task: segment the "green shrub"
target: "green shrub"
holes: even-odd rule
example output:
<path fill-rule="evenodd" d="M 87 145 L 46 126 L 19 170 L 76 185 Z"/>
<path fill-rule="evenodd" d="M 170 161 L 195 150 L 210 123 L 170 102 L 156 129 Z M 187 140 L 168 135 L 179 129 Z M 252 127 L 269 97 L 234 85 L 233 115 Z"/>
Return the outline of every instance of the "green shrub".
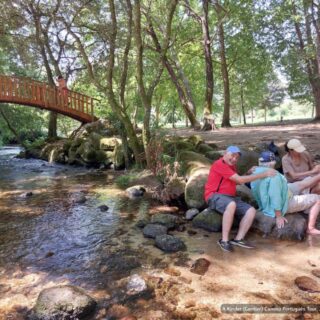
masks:
<path fill-rule="evenodd" d="M 46 143 L 45 138 L 39 138 L 33 141 L 28 141 L 30 140 L 25 141 L 25 143 L 24 143 L 26 148 L 29 149 L 41 149 L 45 144 Z"/>

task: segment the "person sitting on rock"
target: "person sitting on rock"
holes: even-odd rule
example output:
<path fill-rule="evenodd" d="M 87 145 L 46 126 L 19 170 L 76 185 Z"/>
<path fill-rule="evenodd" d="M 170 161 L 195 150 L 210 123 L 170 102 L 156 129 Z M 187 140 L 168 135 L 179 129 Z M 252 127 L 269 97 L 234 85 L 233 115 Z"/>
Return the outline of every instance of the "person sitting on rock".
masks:
<path fill-rule="evenodd" d="M 284 174 L 289 183 L 293 182 L 307 180 L 316 175 L 320 173 L 320 165 L 315 165 L 310 154 L 306 150 L 305 146 L 297 139 L 291 139 L 285 144 L 285 148 L 287 153 L 282 159 L 282 165 Z M 317 180 L 314 184 L 310 184 L 308 188 L 301 190 L 301 194 L 312 193 L 320 194 L 320 184 Z"/>
<path fill-rule="evenodd" d="M 213 163 L 210 169 L 208 179 L 205 185 L 205 199 L 210 209 L 214 210 L 223 215 L 222 222 L 222 239 L 219 240 L 218 243 L 222 250 L 230 252 L 233 251 L 232 245 L 234 245 L 246 248 L 254 248 L 243 240 L 251 225 L 255 217 L 256 211 L 252 206 L 242 201 L 240 198 L 236 197 L 236 185 L 241 184 L 276 175 L 276 171 L 274 169 L 266 170 L 261 174 L 241 176 L 237 174 L 236 165 L 241 155 L 240 149 L 236 146 L 229 146 L 224 153 L 223 157 Z M 242 218 L 240 224 L 238 232 L 235 238 L 229 241 L 229 235 L 233 222 L 235 214 Z"/>
<path fill-rule="evenodd" d="M 214 130 L 218 130 L 218 128 L 216 127 L 214 114 L 207 114 L 205 118 L 207 119 L 209 124 L 210 124 L 211 128 L 212 133 Z"/>
<path fill-rule="evenodd" d="M 283 175 L 278 172 L 275 176 L 269 177 L 259 180 L 251 182 L 251 187 L 252 193 L 259 206 L 259 209 L 266 215 L 275 218 L 277 227 L 282 229 L 287 221 L 285 214 L 303 211 L 309 214 L 307 233 L 312 235 L 316 235 L 320 234 L 320 230 L 316 229 L 316 222 L 320 209 L 320 195 L 314 194 L 307 194 L 299 195 L 299 191 L 309 187 L 313 184 L 320 181 L 320 174 L 317 175 L 309 179 L 292 183 L 288 183 L 284 175 Z M 253 170 L 253 174 L 260 174 L 274 167 L 276 163 L 274 153 L 267 151 L 263 151 L 260 156 L 259 161 L 259 166 Z"/>

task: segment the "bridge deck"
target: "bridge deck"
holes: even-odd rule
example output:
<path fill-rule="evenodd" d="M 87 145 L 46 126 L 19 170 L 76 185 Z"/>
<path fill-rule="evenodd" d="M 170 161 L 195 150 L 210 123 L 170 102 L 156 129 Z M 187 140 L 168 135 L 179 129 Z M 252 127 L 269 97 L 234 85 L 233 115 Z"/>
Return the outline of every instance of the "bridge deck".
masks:
<path fill-rule="evenodd" d="M 56 112 L 85 123 L 94 121 L 97 119 L 94 115 L 94 107 L 93 98 L 67 89 L 60 89 L 54 86 L 50 86 L 49 84 L 26 78 L 14 77 L 0 75 L 0 102 L 12 103 L 31 106 Z"/>

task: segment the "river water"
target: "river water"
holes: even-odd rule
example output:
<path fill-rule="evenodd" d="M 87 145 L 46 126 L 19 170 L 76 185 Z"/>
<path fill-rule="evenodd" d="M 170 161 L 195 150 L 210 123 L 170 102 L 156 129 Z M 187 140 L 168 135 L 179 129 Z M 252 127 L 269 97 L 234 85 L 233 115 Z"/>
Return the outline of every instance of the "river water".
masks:
<path fill-rule="evenodd" d="M 273 304 L 277 303 L 320 304 L 319 294 L 301 291 L 293 284 L 297 276 L 309 276 L 320 283 L 312 274 L 313 269 L 320 269 L 320 237 L 309 237 L 304 242 L 293 242 L 265 239 L 254 233 L 249 233 L 249 240 L 257 246 L 257 250 L 236 249 L 232 255 L 221 251 L 216 243 L 220 237 L 220 233 L 211 233 L 201 230 L 193 230 L 191 224 L 187 224 L 184 232 L 173 231 L 187 244 L 187 252 L 168 255 L 155 248 L 152 240 L 144 239 L 139 229 L 134 226 L 137 220 L 145 218 L 147 214 L 174 210 L 157 204 L 147 198 L 136 201 L 129 200 L 113 183 L 118 173 L 57 165 L 34 159 L 15 159 L 20 148 L 14 147 L 0 148 L 0 320 L 24 320 L 34 305 L 41 290 L 58 285 L 70 284 L 79 286 L 98 301 L 97 311 L 90 320 L 122 319 L 121 315 L 132 314 L 138 319 L 148 320 L 179 319 L 320 319 L 320 314 L 311 314 L 306 317 L 295 314 L 243 315 L 221 314 L 220 305 L 227 303 L 240 303 Z M 126 275 L 124 265 L 119 265 L 119 270 L 111 270 L 107 259 L 113 255 L 137 257 L 142 265 L 132 271 L 155 279 L 158 284 L 153 299 L 146 301 L 140 299 L 134 305 L 117 307 L 113 317 L 108 315 L 109 310 L 107 304 L 117 280 Z M 211 264 L 206 274 L 202 277 L 189 271 L 192 265 L 198 258 L 206 258 Z M 82 204 L 77 202 L 83 195 L 88 200 Z M 106 205 L 110 208 L 106 211 L 100 210 L 100 205 Z"/>
<path fill-rule="evenodd" d="M 6 319 L 6 313 L 14 318 L 31 308 L 39 291 L 43 288 L 58 284 L 64 284 L 69 283 L 84 287 L 95 294 L 102 288 L 106 287 L 106 282 L 111 280 L 100 270 L 107 253 L 119 244 L 120 236 L 126 234 L 128 227 L 132 222 L 132 212 L 144 214 L 149 203 L 142 201 L 130 205 L 122 192 L 113 186 L 115 172 L 100 172 L 96 170 L 90 171 L 86 169 L 52 164 L 40 160 L 15 158 L 20 149 L 16 147 L 5 147 L 0 149 L 0 314 L 0 318 Z M 82 204 L 77 202 L 83 195 L 88 200 Z M 106 205 L 110 208 L 106 211 L 100 210 L 100 205 Z"/>

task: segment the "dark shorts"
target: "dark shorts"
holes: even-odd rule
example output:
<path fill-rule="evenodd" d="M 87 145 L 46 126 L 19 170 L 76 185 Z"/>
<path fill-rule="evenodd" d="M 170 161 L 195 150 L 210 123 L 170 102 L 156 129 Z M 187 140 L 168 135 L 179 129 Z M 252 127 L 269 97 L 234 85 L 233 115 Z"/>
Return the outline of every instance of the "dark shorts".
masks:
<path fill-rule="evenodd" d="M 208 200 L 208 204 L 209 208 L 216 211 L 221 214 L 223 214 L 226 208 L 229 204 L 230 202 L 234 201 L 236 204 L 236 209 L 235 214 L 240 217 L 243 217 L 246 213 L 252 206 L 247 203 L 242 201 L 239 197 L 235 197 L 227 195 L 221 194 L 213 194 Z"/>

